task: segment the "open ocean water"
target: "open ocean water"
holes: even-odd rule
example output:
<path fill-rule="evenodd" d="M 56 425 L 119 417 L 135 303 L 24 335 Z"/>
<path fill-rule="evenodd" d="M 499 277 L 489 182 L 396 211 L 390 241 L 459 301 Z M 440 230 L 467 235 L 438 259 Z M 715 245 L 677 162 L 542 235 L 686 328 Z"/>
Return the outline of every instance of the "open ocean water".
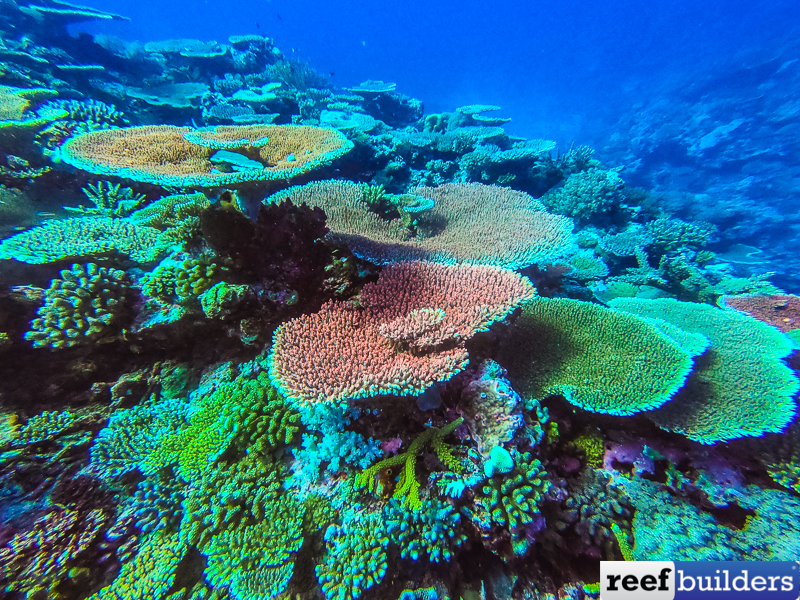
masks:
<path fill-rule="evenodd" d="M 796 420 L 800 370 L 800 5 L 796 2 L 441 2 L 125 1 L 0 0 L 0 598 L 106 600 L 547 600 L 599 598 L 600 561 L 793 561 L 800 557 L 800 427 Z"/>

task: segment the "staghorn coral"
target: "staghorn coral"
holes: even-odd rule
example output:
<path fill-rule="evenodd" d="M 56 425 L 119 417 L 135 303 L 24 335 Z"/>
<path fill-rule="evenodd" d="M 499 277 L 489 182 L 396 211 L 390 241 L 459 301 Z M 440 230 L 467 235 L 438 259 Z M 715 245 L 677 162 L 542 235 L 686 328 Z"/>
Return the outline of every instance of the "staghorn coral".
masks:
<path fill-rule="evenodd" d="M 508 368 L 511 380 L 525 398 L 541 399 L 549 395 L 561 394 L 572 403 L 586 410 L 617 415 L 629 415 L 655 408 L 667 402 L 683 385 L 693 366 L 692 356 L 704 350 L 701 340 L 699 350 L 690 354 L 673 339 L 643 319 L 594 304 L 574 300 L 537 298 L 526 304 L 500 354 L 500 361 Z"/>
<path fill-rule="evenodd" d="M 74 264 L 71 268 L 60 272 L 61 278 L 52 280 L 49 288 L 45 293 L 45 305 L 37 311 L 37 317 L 31 323 L 31 329 L 24 337 L 35 347 L 67 348 L 93 341 L 103 340 L 117 332 L 117 322 L 125 309 L 128 284 L 127 276 L 124 271 L 97 266 L 94 262 L 83 265 Z"/>
<path fill-rule="evenodd" d="M 169 248 L 174 242 L 154 228 L 135 224 L 126 220 L 102 216 L 47 221 L 44 225 L 38 226 L 0 241 L 0 259 L 11 259 L 31 264 L 41 264 L 73 258 L 120 254 L 140 263 L 152 262 L 167 254 Z"/>
<path fill-rule="evenodd" d="M 363 592 L 380 583 L 385 575 L 387 568 L 386 550 L 389 540 L 381 513 L 355 513 L 341 525 L 330 525 L 325 532 L 327 550 L 322 564 L 316 567 L 315 574 L 322 588 L 323 594 L 327 600 L 357 600 Z"/>
<path fill-rule="evenodd" d="M 442 501 L 435 497 L 426 497 L 419 509 L 412 509 L 396 499 L 392 500 L 384 511 L 386 529 L 392 540 L 401 547 L 401 558 L 410 558 L 415 561 L 427 557 L 431 562 L 450 561 L 456 548 L 466 540 L 466 536 L 461 531 L 460 523 L 461 515 L 449 502 Z"/>
<path fill-rule="evenodd" d="M 800 386 L 797 378 L 781 360 L 792 351 L 792 343 L 777 330 L 746 315 L 701 304 L 682 302 L 672 299 L 645 300 L 620 297 L 610 303 L 614 308 L 650 319 L 668 335 L 675 335 L 675 330 L 706 336 L 711 346 L 698 361 L 694 371 L 683 388 L 672 401 L 650 415 L 651 419 L 662 428 L 680 433 L 703 444 L 711 444 L 741 437 L 759 436 L 765 433 L 782 431 L 795 415 L 796 405 L 792 398 Z"/>
<path fill-rule="evenodd" d="M 393 498 L 397 500 L 402 499 L 402 506 L 406 506 L 416 512 L 422 509 L 423 505 L 419 490 L 420 485 L 416 477 L 416 465 L 418 457 L 424 449 L 429 446 L 436 454 L 441 462 L 450 470 L 457 473 L 461 472 L 463 468 L 444 443 L 443 438 L 452 432 L 464 421 L 461 417 L 441 428 L 429 427 L 415 438 L 406 452 L 382 460 L 357 475 L 355 485 L 360 488 L 366 487 L 370 493 L 376 489 L 376 480 L 379 473 L 387 469 L 402 465 L 403 466 L 399 482 L 393 494 Z"/>
<path fill-rule="evenodd" d="M 534 263 L 552 259 L 570 248 L 572 224 L 568 219 L 546 213 L 543 205 L 526 194 L 505 188 L 475 184 L 448 184 L 435 188 L 417 188 L 409 191 L 410 195 L 433 200 L 434 205 L 423 212 L 414 213 L 417 231 L 416 237 L 403 226 L 400 219 L 385 220 L 370 210 L 370 204 L 365 200 L 362 186 L 348 182 L 317 182 L 277 192 L 267 200 L 272 203 L 286 199 L 323 208 L 328 216 L 329 238 L 334 242 L 346 244 L 356 256 L 378 264 L 407 260 L 426 260 L 450 264 L 454 263 L 497 266 L 518 269 Z M 496 219 L 502 213 L 503 219 Z"/>
<path fill-rule="evenodd" d="M 446 380 L 463 368 L 468 358 L 463 343 L 477 332 L 487 329 L 490 324 L 503 318 L 519 304 L 533 295 L 534 290 L 528 280 L 508 271 L 491 267 L 463 266 L 451 267 L 429 263 L 414 262 L 393 264 L 382 272 L 378 282 L 365 285 L 360 296 L 360 308 L 350 302 L 328 302 L 318 313 L 297 318 L 285 323 L 275 332 L 270 357 L 270 378 L 287 397 L 305 402 L 336 402 L 388 393 L 402 395 L 419 394 L 436 382 Z M 443 317 L 436 309 L 446 312 Z"/>
<path fill-rule="evenodd" d="M 134 193 L 130 187 L 121 187 L 121 184 L 113 184 L 108 181 L 98 181 L 95 185 L 89 184 L 81 190 L 94 205 L 94 208 L 86 208 L 82 206 L 76 209 L 68 207 L 64 208 L 71 212 L 78 212 L 83 215 L 99 215 L 119 217 L 127 216 L 131 212 L 145 200 L 145 195 Z"/>
<path fill-rule="evenodd" d="M 205 187 L 226 186 L 248 182 L 288 179 L 324 165 L 341 156 L 352 148 L 352 143 L 336 130 L 306 126 L 219 126 L 210 130 L 195 130 L 191 128 L 162 125 L 124 128 L 83 133 L 72 138 L 59 147 L 58 156 L 66 163 L 89 172 L 120 177 L 165 186 L 190 187 Z M 221 170 L 214 165 L 211 159 L 218 150 L 235 151 L 261 164 L 259 168 Z"/>

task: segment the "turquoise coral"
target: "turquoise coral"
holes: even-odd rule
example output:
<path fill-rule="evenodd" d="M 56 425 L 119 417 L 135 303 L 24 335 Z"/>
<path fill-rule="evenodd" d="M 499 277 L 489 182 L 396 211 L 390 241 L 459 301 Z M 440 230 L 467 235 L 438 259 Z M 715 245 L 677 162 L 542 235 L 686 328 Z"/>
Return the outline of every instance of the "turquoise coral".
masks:
<path fill-rule="evenodd" d="M 427 557 L 431 562 L 450 561 L 456 548 L 467 539 L 461 530 L 461 514 L 448 502 L 442 501 L 435 497 L 428 497 L 423 501 L 420 509 L 411 509 L 396 499 L 392 500 L 385 511 L 386 530 L 401 549 L 401 557 L 416 560 Z"/>
<path fill-rule="evenodd" d="M 108 426 L 100 432 L 91 451 L 91 467 L 106 478 L 114 478 L 136 469 L 146 478 L 125 510 L 152 540 L 167 539 L 178 552 L 194 547 L 208 560 L 204 576 L 216 594 L 225 592 L 237 600 L 270 599 L 283 593 L 293 572 L 294 557 L 303 541 L 304 505 L 281 485 L 287 471 L 281 457 L 299 430 L 299 414 L 292 410 L 267 382 L 263 356 L 249 363 L 221 365 L 202 380 L 199 388 L 186 399 L 151 400 L 112 415 Z M 169 557 L 143 557 L 144 548 L 123 568 L 123 572 L 113 584 L 101 592 L 100 599 L 126 588 L 125 598 L 162 597 L 169 586 L 174 569 Z M 158 562 L 148 567 L 158 572 L 136 581 L 128 581 L 125 574 L 152 559 Z"/>
<path fill-rule="evenodd" d="M 367 590 L 380 583 L 386 574 L 387 568 L 386 549 L 389 539 L 380 513 L 363 513 L 354 515 L 340 526 L 336 525 L 329 526 L 325 534 L 327 550 L 322 564 L 316 567 L 316 576 L 322 588 L 323 594 L 327 600 L 356 600 Z"/>

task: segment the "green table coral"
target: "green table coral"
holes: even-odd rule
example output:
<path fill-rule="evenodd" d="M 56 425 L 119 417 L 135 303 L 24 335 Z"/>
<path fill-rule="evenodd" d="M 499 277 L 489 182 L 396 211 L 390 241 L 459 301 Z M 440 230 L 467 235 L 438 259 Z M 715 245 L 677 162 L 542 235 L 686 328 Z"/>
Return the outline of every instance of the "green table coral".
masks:
<path fill-rule="evenodd" d="M 630 415 L 655 408 L 667 402 L 683 384 L 692 368 L 692 356 L 674 340 L 643 319 L 594 304 L 575 300 L 536 298 L 523 307 L 522 313 L 501 353 L 500 362 L 509 370 L 509 377 L 524 398 L 542 399 L 547 396 L 560 394 L 573 404 L 589 411 L 618 415 Z"/>
<path fill-rule="evenodd" d="M 683 302 L 671 299 L 646 300 L 629 298 L 621 298 L 611 301 L 613 308 L 647 318 L 660 320 L 691 334 L 701 334 L 710 340 L 711 346 L 698 361 L 694 372 L 684 387 L 671 402 L 649 416 L 662 428 L 680 433 L 703 444 L 710 444 L 742 437 L 757 437 L 765 433 L 782 431 L 795 415 L 796 407 L 793 397 L 800 386 L 797 377 L 781 359 L 791 354 L 792 345 L 780 331 L 747 315 L 720 309 L 709 305 Z M 671 330 L 664 327 L 666 335 L 674 335 Z"/>
<path fill-rule="evenodd" d="M 42 225 L 22 232 L 0 241 L 0 259 L 11 259 L 31 264 L 43 264 L 73 258 L 119 254 L 141 263 L 153 262 L 166 254 L 175 241 L 164 235 L 156 228 L 133 223 L 126 219 L 118 219 L 105 216 L 91 216 L 89 217 L 51 220 Z"/>

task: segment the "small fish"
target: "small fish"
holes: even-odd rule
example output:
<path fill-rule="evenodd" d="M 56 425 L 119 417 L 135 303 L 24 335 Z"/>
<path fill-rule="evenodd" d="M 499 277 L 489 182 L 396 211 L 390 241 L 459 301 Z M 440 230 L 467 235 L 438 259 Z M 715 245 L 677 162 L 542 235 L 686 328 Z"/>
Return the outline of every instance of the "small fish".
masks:
<path fill-rule="evenodd" d="M 260 30 L 260 26 L 259 22 L 256 22 L 256 28 Z"/>
<path fill-rule="evenodd" d="M 362 46 L 366 46 L 366 41 L 362 41 L 361 44 L 362 42 Z"/>
<path fill-rule="evenodd" d="M 282 21 L 282 17 L 281 16 L 279 13 L 276 13 L 277 18 Z"/>
<path fill-rule="evenodd" d="M 330 72 L 329 74 L 332 78 L 335 74 L 334 72 Z"/>

